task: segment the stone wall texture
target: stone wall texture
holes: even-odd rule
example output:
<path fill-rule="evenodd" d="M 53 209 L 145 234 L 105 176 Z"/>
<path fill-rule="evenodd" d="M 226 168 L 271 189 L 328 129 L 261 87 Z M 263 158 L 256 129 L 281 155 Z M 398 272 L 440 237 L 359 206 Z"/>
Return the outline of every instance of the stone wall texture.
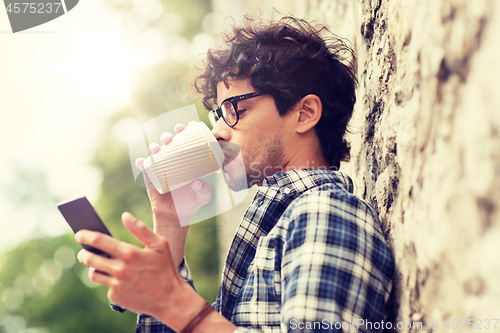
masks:
<path fill-rule="evenodd" d="M 438 322 L 438 331 L 447 331 L 444 325 L 448 319 L 500 319 L 500 64 L 498 58 L 500 51 L 500 0 L 285 0 L 279 1 L 252 1 L 251 6 L 261 8 L 266 15 L 275 7 L 282 14 L 291 14 L 325 24 L 332 32 L 349 40 L 356 53 L 357 75 L 359 82 L 355 111 L 351 125 L 352 159 L 340 168 L 354 179 L 356 194 L 375 206 L 394 251 L 397 269 L 393 307 L 397 322 L 421 321 L 429 332 L 428 322 Z M 500 332 L 500 323 L 492 330 L 493 323 L 488 331 Z M 412 331 L 403 327 L 400 332 Z"/>

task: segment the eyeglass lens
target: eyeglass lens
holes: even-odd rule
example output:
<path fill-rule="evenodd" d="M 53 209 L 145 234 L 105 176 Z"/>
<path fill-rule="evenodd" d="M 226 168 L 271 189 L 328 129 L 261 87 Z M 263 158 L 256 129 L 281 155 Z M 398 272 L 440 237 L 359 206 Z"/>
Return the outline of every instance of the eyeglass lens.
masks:
<path fill-rule="evenodd" d="M 233 105 L 230 101 L 224 101 L 221 107 L 223 117 L 230 126 L 235 124 L 237 120 L 237 115 Z"/>

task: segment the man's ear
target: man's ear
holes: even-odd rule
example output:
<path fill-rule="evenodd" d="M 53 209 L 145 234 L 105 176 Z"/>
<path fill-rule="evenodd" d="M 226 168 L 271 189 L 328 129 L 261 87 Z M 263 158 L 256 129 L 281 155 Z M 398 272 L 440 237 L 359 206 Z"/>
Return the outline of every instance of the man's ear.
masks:
<path fill-rule="evenodd" d="M 322 104 L 320 99 L 317 95 L 309 94 L 302 98 L 297 104 L 297 108 L 296 110 L 298 113 L 296 128 L 297 133 L 305 133 L 316 125 L 319 121 L 321 117 L 322 113 Z"/>

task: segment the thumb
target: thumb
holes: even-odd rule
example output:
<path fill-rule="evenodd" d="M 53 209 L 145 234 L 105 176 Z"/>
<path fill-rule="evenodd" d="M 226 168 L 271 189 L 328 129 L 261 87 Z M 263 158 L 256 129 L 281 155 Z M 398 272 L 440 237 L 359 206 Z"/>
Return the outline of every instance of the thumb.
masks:
<path fill-rule="evenodd" d="M 121 217 L 123 225 L 144 245 L 147 247 L 154 245 L 158 239 L 158 236 L 142 222 L 138 221 L 132 214 L 128 212 L 124 212 Z"/>
<path fill-rule="evenodd" d="M 198 206 L 202 206 L 206 204 L 211 201 L 211 196 L 212 188 L 210 184 L 204 181 L 198 179 L 198 180 L 193 181 L 191 184 L 191 189 L 194 191 L 195 195 L 195 201 Z"/>
<path fill-rule="evenodd" d="M 212 192 L 212 188 L 210 184 L 206 182 L 199 179 L 195 180 L 190 184 L 192 190 L 198 195 L 206 195 L 211 193 Z"/>

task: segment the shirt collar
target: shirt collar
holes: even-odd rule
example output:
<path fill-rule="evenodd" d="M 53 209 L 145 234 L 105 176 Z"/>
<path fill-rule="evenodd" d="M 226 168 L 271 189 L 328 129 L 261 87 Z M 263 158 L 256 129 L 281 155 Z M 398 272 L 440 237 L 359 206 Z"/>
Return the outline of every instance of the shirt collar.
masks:
<path fill-rule="evenodd" d="M 286 197 L 294 197 L 314 187 L 327 183 L 332 183 L 346 191 L 352 194 L 354 189 L 352 180 L 349 176 L 338 171 L 315 169 L 298 169 L 285 172 L 279 172 L 264 179 L 262 186 L 267 186 L 269 187 L 278 186 L 281 193 Z"/>

